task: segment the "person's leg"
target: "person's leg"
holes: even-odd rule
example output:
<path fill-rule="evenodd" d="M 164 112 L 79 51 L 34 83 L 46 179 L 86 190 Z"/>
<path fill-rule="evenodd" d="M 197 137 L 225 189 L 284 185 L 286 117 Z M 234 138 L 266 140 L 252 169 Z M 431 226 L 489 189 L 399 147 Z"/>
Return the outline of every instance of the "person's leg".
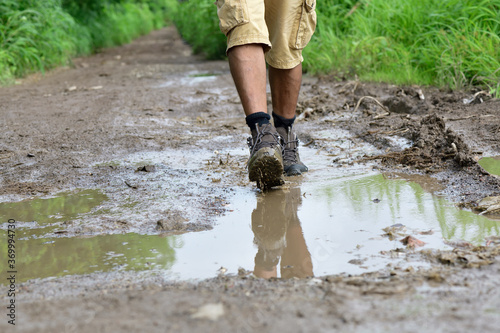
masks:
<path fill-rule="evenodd" d="M 270 116 L 267 112 L 266 79 L 266 65 L 264 52 L 272 47 L 267 36 L 268 32 L 265 20 L 264 0 L 247 0 L 248 6 L 243 2 L 230 2 L 221 0 L 217 1 L 221 30 L 226 33 L 228 40 L 227 52 L 231 73 L 246 116 L 246 122 L 251 130 L 252 135 L 248 142 L 250 150 L 250 157 L 247 165 L 250 181 L 256 181 L 259 188 L 264 189 L 283 184 L 283 165 L 281 143 L 279 134 L 270 122 Z M 238 16 L 237 20 L 233 19 Z"/>
<path fill-rule="evenodd" d="M 315 2 L 311 0 L 292 0 L 288 1 L 274 0 L 266 0 L 266 18 L 270 39 L 273 47 L 266 55 L 266 60 L 269 65 L 269 78 L 271 87 L 274 124 L 282 139 L 284 171 L 288 176 L 299 175 L 309 169 L 300 161 L 298 151 L 298 141 L 293 128 L 295 118 L 296 106 L 301 84 L 302 74 L 302 49 L 306 46 L 314 31 L 316 16 L 314 10 Z"/>
<path fill-rule="evenodd" d="M 246 45 L 235 46 L 228 51 L 228 57 L 230 70 L 246 116 L 259 112 L 267 112 L 266 81 L 266 67 L 263 46 L 259 44 L 250 44 Z"/>
<path fill-rule="evenodd" d="M 298 149 L 298 140 L 293 129 L 293 125 L 295 118 L 296 107 L 301 84 L 302 74 L 302 65 L 300 64 L 290 69 L 280 69 L 269 66 L 269 79 L 271 87 L 274 124 L 278 132 L 282 138 L 284 171 L 287 176 L 299 175 L 309 170 L 300 160 Z"/>
<path fill-rule="evenodd" d="M 285 174 L 289 176 L 298 175 L 309 170 L 300 160 L 298 149 L 298 140 L 292 127 L 295 120 L 296 107 L 301 85 L 302 73 L 302 65 L 300 64 L 290 69 L 280 69 L 269 66 L 269 79 L 271 87 L 274 124 L 278 132 L 282 138 L 283 151 L 282 151 Z"/>
<path fill-rule="evenodd" d="M 271 88 L 272 102 L 273 112 L 286 119 L 292 119 L 295 117 L 296 107 L 301 85 L 302 75 L 302 65 L 300 64 L 290 69 L 280 69 L 269 66 L 269 80 Z"/>
<path fill-rule="evenodd" d="M 248 44 L 234 47 L 227 51 L 231 73 L 243 107 L 247 124 L 251 128 L 252 136 L 249 142 L 251 154 L 248 164 L 249 177 L 250 181 L 256 181 L 259 188 L 264 189 L 283 184 L 282 174 L 283 166 L 279 135 L 276 130 L 269 122 L 271 118 L 267 112 L 266 80 L 266 67 L 263 46 L 259 44 Z"/>

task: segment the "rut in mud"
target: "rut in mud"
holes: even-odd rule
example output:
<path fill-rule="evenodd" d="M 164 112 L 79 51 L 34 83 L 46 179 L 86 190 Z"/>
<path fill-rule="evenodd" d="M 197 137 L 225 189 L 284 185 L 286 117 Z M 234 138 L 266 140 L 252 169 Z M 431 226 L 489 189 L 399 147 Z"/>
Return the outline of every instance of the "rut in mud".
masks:
<path fill-rule="evenodd" d="M 488 157 L 494 171 L 500 154 L 499 100 L 473 97 L 475 92 L 447 92 L 433 88 L 405 87 L 349 81 L 338 82 L 329 77 L 305 77 L 299 103 L 297 129 L 302 142 L 302 158 L 311 170 L 306 176 L 289 178 L 282 188 L 263 194 L 246 178 L 247 130 L 226 61 L 207 62 L 193 55 L 171 26 L 122 47 L 106 50 L 96 56 L 74 60 L 74 66 L 24 80 L 23 84 L 0 89 L 0 111 L 2 115 L 0 217 L 19 219 L 19 230 L 20 257 L 24 276 L 18 292 L 20 330 L 29 332 L 145 329 L 152 332 L 169 330 L 270 331 L 274 329 L 296 331 L 418 331 L 425 327 L 441 331 L 461 331 L 465 327 L 494 332 L 499 323 L 499 265 L 497 261 L 500 231 L 495 208 L 480 216 L 471 212 L 483 198 L 500 196 L 499 177 L 476 162 Z M 275 267 L 277 276 L 309 277 L 311 265 L 316 278 L 280 280 L 255 278 L 258 268 Z M 205 279 L 185 282 L 178 279 Z M 267 224 L 270 215 L 276 223 Z M 8 328 L 3 320 L 0 329 Z"/>

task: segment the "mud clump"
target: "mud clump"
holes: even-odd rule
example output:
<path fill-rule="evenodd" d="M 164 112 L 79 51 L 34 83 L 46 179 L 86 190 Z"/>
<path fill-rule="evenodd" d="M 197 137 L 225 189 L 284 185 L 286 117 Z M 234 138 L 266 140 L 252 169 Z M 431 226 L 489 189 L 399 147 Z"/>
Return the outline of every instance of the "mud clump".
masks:
<path fill-rule="evenodd" d="M 490 197 L 486 197 L 481 200 L 477 203 L 477 208 L 476 206 L 474 210 L 480 212 L 480 215 L 492 215 L 498 217 L 500 217 L 500 196 L 492 196 Z"/>
<path fill-rule="evenodd" d="M 139 167 L 136 170 L 136 172 L 154 172 L 156 171 L 156 167 L 153 165 L 147 165 Z"/>
<path fill-rule="evenodd" d="M 156 230 L 163 234 L 180 234 L 188 232 L 200 231 L 209 230 L 213 228 L 209 225 L 199 224 L 195 223 L 187 222 L 187 219 L 183 216 L 181 212 L 174 212 L 168 211 L 166 214 L 166 218 L 161 219 L 156 222 Z"/>
<path fill-rule="evenodd" d="M 381 99 L 381 103 L 392 113 L 405 114 L 424 114 L 428 112 L 432 107 L 424 100 L 417 100 L 413 99 L 406 95 L 399 95 L 397 96 L 392 96 Z"/>
<path fill-rule="evenodd" d="M 446 129 L 444 119 L 434 114 L 422 118 L 420 124 L 417 125 L 409 123 L 405 125 L 410 129 L 410 139 L 414 142 L 413 146 L 402 151 L 388 154 L 382 158 L 382 163 L 389 165 L 400 164 L 405 166 L 409 166 L 429 172 L 437 172 L 454 163 L 456 167 L 467 167 L 476 164 L 469 148 L 460 137 L 450 129 Z"/>
<path fill-rule="evenodd" d="M 470 249 L 459 249 L 457 248 L 451 251 L 427 250 L 422 250 L 420 253 L 429 260 L 440 264 L 454 266 L 460 266 L 466 268 L 476 268 L 494 263 L 500 252 L 500 246 L 480 246 Z"/>

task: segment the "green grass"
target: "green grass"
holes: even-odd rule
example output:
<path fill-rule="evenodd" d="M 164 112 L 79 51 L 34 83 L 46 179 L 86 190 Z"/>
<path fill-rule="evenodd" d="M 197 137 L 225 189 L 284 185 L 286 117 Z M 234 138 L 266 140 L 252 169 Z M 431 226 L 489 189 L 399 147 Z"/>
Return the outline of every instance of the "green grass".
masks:
<path fill-rule="evenodd" d="M 487 89 L 500 98 L 500 0 L 445 0 L 441 1 L 427 0 L 322 0 L 317 2 L 318 28 L 309 45 L 304 51 L 304 70 L 314 74 L 335 74 L 342 78 L 351 78 L 356 75 L 364 80 L 390 82 L 400 84 L 412 84 L 431 85 L 461 89 L 476 86 Z M 195 51 L 205 53 L 210 59 L 223 58 L 225 51 L 225 37 L 219 32 L 215 4 L 189 0 L 181 2 L 175 22 L 183 38 L 193 45 Z"/>
<path fill-rule="evenodd" d="M 225 56 L 226 44 L 226 37 L 220 32 L 217 14 L 217 8 L 212 1 L 184 1 L 180 3 L 178 11 L 174 21 L 181 35 L 192 46 L 194 53 L 203 53 L 209 59 L 221 59 Z"/>
<path fill-rule="evenodd" d="M 417 84 L 462 89 L 474 86 L 486 89 L 500 98 L 500 0 L 359 0 L 322 0 L 317 2 L 318 28 L 309 45 L 304 51 L 304 70 L 314 74 L 334 74 L 341 78 L 351 78 L 356 75 L 363 80 L 392 82 L 398 84 Z M 17 77 L 67 63 L 72 56 L 88 54 L 102 48 L 130 42 L 134 38 L 162 26 L 168 21 L 174 21 L 184 39 L 192 45 L 195 52 L 205 54 L 208 59 L 225 58 L 226 37 L 219 31 L 216 7 L 212 1 L 136 0 L 0 0 L 0 83 L 11 82 Z"/>
<path fill-rule="evenodd" d="M 166 22 L 171 22 L 175 14 L 178 5 L 176 0 L 149 0 L 151 1 L 139 0 L 132 1 L 124 0 L 110 0 L 106 1 L 92 0 L 79 1 L 71 0 L 64 0 L 63 6 L 76 20 L 80 28 L 80 32 L 85 38 L 80 39 L 77 45 L 77 51 L 81 54 L 85 54 L 97 49 L 128 43 L 135 38 L 146 33 L 164 26 Z"/>
<path fill-rule="evenodd" d="M 34 70 L 44 71 L 47 67 L 61 63 L 74 53 L 75 36 L 71 33 L 75 26 L 74 20 L 58 6 L 55 1 L 26 1 L 0 0 L 0 80 L 4 82 Z"/>
<path fill-rule="evenodd" d="M 441 1 L 425 0 L 382 0 L 342 1 L 324 0 L 318 3 L 318 26 L 316 34 L 304 53 L 305 60 L 304 68 L 313 73 L 335 73 L 343 77 L 351 77 L 355 74 L 364 80 L 383 81 L 404 84 L 417 84 L 445 86 L 455 89 L 461 89 L 476 86 L 484 87 L 500 97 L 500 0 L 445 0 Z"/>
<path fill-rule="evenodd" d="M 139 36 L 164 26 L 166 22 L 171 21 L 178 5 L 177 0 L 48 0 L 41 1 L 34 0 L 0 0 L 0 83 L 5 84 L 13 83 L 15 78 L 37 71 L 43 72 L 47 69 L 68 63 L 71 58 L 77 55 L 85 55 L 102 48 L 126 43 Z"/>

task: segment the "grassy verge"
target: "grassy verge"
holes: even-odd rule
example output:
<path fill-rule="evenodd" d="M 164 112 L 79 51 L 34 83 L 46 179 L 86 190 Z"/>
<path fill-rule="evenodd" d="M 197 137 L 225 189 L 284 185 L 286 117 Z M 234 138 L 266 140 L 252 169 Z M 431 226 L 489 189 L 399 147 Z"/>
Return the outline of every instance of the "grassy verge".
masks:
<path fill-rule="evenodd" d="M 312 73 L 327 73 L 349 78 L 356 75 L 365 80 L 410 84 L 434 85 L 456 89 L 476 86 L 487 89 L 500 98 L 500 0 L 406 0 L 322 0 L 317 2 L 318 28 L 309 45 L 304 51 L 304 69 Z M 215 5 L 211 1 L 203 2 L 190 0 L 76 0 L 0 0 L 0 83 L 10 83 L 16 77 L 64 64 L 75 55 L 88 54 L 100 48 L 126 43 L 140 35 L 162 26 L 169 20 L 174 20 L 183 38 L 191 44 L 195 52 L 202 52 L 210 59 L 223 58 L 225 53 L 225 36 L 219 31 Z"/>
<path fill-rule="evenodd" d="M 446 0 L 442 1 L 424 0 L 379 0 L 345 1 L 324 0 L 318 3 L 318 29 L 311 43 L 305 51 L 305 69 L 315 73 L 335 72 L 343 76 L 351 76 L 356 73 L 361 79 L 407 84 L 411 83 L 444 86 L 459 89 L 470 86 L 482 86 L 500 96 L 500 0 Z"/>
<path fill-rule="evenodd" d="M 34 0 L 0 0 L 0 83 L 12 83 L 16 77 L 21 77 L 31 72 L 38 71 L 43 71 L 49 68 L 67 63 L 72 56 L 88 54 L 100 48 L 123 44 L 138 36 L 160 27 L 173 18 L 178 4 L 176 0 L 46 0 L 42 1 Z"/>
<path fill-rule="evenodd" d="M 183 38 L 190 43 L 195 53 L 203 53 L 209 59 L 220 59 L 225 56 L 226 42 L 226 37 L 219 31 L 219 24 L 216 7 L 212 1 L 191 1 L 185 1 L 181 2 L 174 22 Z"/>
<path fill-rule="evenodd" d="M 500 98 L 500 0 L 445 0 L 441 1 L 427 0 L 322 0 L 317 2 L 318 28 L 311 42 L 304 52 L 304 69 L 312 73 L 331 73 L 348 78 L 358 75 L 361 79 L 406 84 L 434 85 L 456 89 L 476 86 L 487 89 Z M 211 58 L 224 57 L 225 38 L 218 30 L 216 8 L 211 2 L 201 4 L 197 1 L 189 0 L 180 3 L 179 12 L 175 20 L 182 36 L 199 52 L 204 52 Z"/>

